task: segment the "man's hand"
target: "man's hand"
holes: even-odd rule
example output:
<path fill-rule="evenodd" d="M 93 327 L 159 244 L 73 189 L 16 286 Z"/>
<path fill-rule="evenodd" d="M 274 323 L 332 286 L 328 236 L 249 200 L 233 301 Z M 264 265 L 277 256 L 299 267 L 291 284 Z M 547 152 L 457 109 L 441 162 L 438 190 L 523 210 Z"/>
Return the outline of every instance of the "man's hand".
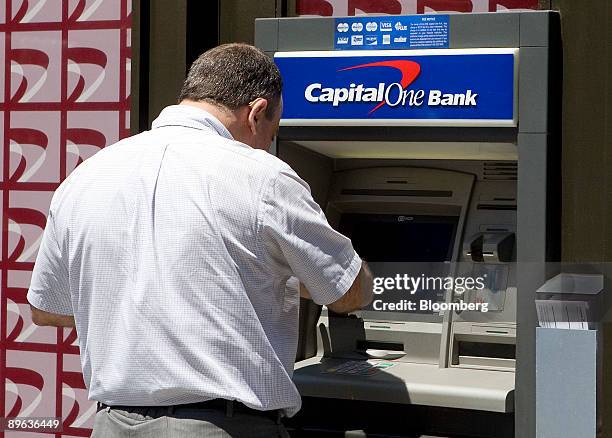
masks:
<path fill-rule="evenodd" d="M 42 326 L 67 327 L 75 327 L 75 322 L 73 316 L 66 315 L 62 315 L 51 313 L 38 309 L 31 305 L 30 305 L 32 316 L 32 320 L 35 325 Z"/>
<path fill-rule="evenodd" d="M 347 313 L 361 309 L 367 306 L 371 303 L 373 294 L 373 283 L 371 271 L 364 261 L 359 273 L 349 290 L 337 301 L 326 306 L 333 312 L 338 313 Z M 305 286 L 300 282 L 300 298 L 313 299 Z"/>
<path fill-rule="evenodd" d="M 300 282 L 299 287 L 300 293 L 300 297 L 303 298 L 307 299 L 312 300 L 312 298 L 309 291 L 308 290 L 305 285 Z"/>

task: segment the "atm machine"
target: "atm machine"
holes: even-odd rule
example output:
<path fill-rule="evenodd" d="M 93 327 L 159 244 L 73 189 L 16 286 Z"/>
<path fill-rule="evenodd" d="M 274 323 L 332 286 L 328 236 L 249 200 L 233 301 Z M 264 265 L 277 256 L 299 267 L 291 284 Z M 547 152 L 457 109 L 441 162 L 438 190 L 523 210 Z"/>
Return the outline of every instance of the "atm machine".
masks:
<path fill-rule="evenodd" d="M 332 226 L 351 239 L 358 253 L 371 264 L 375 276 L 408 271 L 415 275 L 478 275 L 488 278 L 484 290 L 467 292 L 451 288 L 429 291 L 429 300 L 442 305 L 461 301 L 488 304 L 488 312 L 428 309 L 394 311 L 377 305 L 343 317 L 302 299 L 300 313 L 300 339 L 293 378 L 304 400 L 303 410 L 290 423 L 296 434 L 368 436 L 418 436 L 419 432 L 444 436 L 534 436 L 534 293 L 544 274 L 534 267 L 559 257 L 559 124 L 558 15 L 551 11 L 489 14 L 257 19 L 255 44 L 275 59 L 284 80 L 284 110 L 274 152 L 306 181 Z"/>

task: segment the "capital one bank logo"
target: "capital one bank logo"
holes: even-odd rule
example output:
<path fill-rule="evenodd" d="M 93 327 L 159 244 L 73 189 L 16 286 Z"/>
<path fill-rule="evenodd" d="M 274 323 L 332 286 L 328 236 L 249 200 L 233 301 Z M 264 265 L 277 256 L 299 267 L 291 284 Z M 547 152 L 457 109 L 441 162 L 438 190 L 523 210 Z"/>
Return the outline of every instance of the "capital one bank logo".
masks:
<path fill-rule="evenodd" d="M 429 107 L 476 107 L 478 94 L 470 89 L 462 93 L 446 93 L 442 90 L 436 89 L 408 89 L 421 74 L 421 65 L 416 61 L 398 59 L 361 64 L 343 68 L 337 71 L 339 73 L 353 70 L 377 68 L 379 72 L 381 67 L 393 69 L 401 73 L 400 81 L 389 83 L 380 81 L 376 84 L 369 84 L 350 82 L 344 87 L 327 87 L 321 81 L 308 84 L 304 91 L 304 98 L 311 103 L 330 105 L 336 107 L 352 103 L 365 103 L 370 102 L 374 105 L 367 114 L 371 115 L 384 106 L 394 107 L 421 107 L 425 105 Z"/>

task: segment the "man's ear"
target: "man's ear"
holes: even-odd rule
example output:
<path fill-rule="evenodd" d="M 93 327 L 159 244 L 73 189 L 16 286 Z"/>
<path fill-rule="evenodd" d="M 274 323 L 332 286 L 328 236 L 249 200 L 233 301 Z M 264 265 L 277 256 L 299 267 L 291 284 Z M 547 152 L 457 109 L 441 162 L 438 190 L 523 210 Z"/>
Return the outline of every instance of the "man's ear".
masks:
<path fill-rule="evenodd" d="M 257 98 L 249 104 L 248 124 L 252 134 L 255 135 L 257 132 L 258 125 L 260 121 L 265 115 L 268 104 L 267 100 L 263 98 Z"/>

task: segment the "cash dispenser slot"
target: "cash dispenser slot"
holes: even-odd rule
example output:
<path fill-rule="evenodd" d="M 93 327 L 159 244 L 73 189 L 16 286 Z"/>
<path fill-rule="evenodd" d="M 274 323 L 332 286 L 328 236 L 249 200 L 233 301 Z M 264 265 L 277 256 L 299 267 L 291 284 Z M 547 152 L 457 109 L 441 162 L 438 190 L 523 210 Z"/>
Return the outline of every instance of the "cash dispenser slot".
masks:
<path fill-rule="evenodd" d="M 459 341 L 458 348 L 459 357 L 463 356 L 484 357 L 490 357 L 508 359 L 516 359 L 516 344 L 487 343 L 483 342 Z"/>
<path fill-rule="evenodd" d="M 392 360 L 401 358 L 405 356 L 404 345 L 403 343 L 379 341 L 359 340 L 357 343 L 357 351 L 369 358 L 376 359 L 381 359 Z"/>
<path fill-rule="evenodd" d="M 365 351 L 371 349 L 382 350 L 395 351 L 399 351 L 404 352 L 404 347 L 403 343 L 393 342 L 376 341 L 364 340 L 359 340 L 357 343 L 357 350 L 361 351 Z"/>

